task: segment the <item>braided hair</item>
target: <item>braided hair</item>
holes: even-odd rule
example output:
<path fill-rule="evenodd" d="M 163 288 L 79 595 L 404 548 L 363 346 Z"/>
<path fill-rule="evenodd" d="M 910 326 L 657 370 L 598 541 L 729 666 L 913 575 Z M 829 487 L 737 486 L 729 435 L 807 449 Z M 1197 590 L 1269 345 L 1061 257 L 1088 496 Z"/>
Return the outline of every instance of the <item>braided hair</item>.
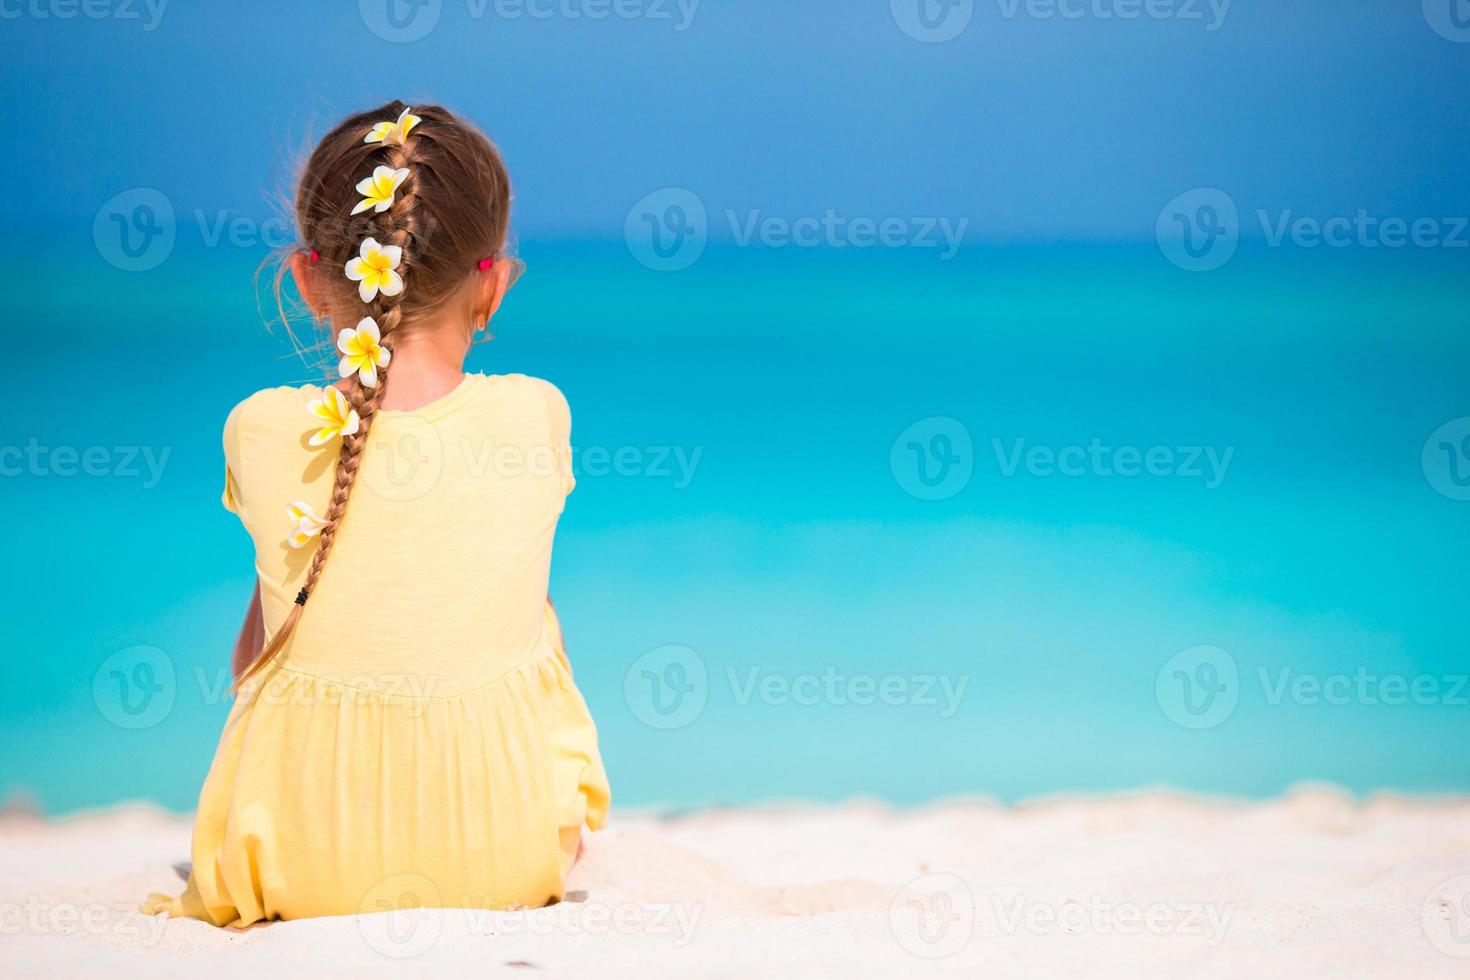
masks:
<path fill-rule="evenodd" d="M 478 261 L 501 254 L 507 243 L 510 196 L 509 176 L 498 151 L 478 129 L 439 106 L 410 107 L 397 101 L 349 117 L 325 136 L 311 155 L 299 181 L 294 212 L 302 249 L 313 257 L 312 293 L 320 295 L 321 306 L 342 316 L 331 328 L 335 334 L 366 316 L 374 320 L 389 358 L 377 368 L 376 383 L 368 386 L 356 372 L 349 376 L 345 397 L 361 421 L 356 431 L 341 437 L 330 498 L 303 585 L 286 620 L 236 682 L 243 683 L 275 659 L 286 644 L 322 574 L 348 507 L 372 425 L 386 390 L 393 346 L 400 336 L 473 289 Z M 404 286 L 392 296 L 380 289 L 365 304 L 356 284 L 341 271 L 370 237 L 385 247 L 402 249 L 396 270 Z M 392 206 L 352 213 L 362 195 L 355 188 L 381 167 L 408 171 L 393 193 Z M 382 121 L 417 117 L 411 129 L 375 139 L 368 134 L 383 131 Z M 277 274 L 277 303 L 283 272 Z"/>

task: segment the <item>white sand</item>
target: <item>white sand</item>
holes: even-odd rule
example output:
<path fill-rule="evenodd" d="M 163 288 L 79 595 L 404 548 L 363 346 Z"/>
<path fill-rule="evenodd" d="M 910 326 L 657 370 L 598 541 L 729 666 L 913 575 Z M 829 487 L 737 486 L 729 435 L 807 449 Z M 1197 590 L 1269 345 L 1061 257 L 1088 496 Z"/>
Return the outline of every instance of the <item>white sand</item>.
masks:
<path fill-rule="evenodd" d="M 1333 791 L 1313 788 L 1264 805 L 1201 802 L 1164 794 L 1038 803 L 1010 809 L 973 801 L 904 812 L 873 805 L 704 812 L 675 818 L 619 813 L 612 829 L 590 837 L 566 904 L 537 912 L 406 911 L 269 924 L 242 931 L 137 915 L 134 904 L 149 891 L 179 889 L 172 865 L 187 858 L 189 823 L 141 806 L 49 823 L 12 813 L 0 818 L 0 974 L 8 978 L 149 977 L 235 978 L 415 976 L 782 977 L 1150 978 L 1470 978 L 1470 883 L 1470 868 L 1470 801 L 1425 802 L 1381 797 L 1360 805 Z M 392 882 L 384 894 L 411 894 L 413 882 Z"/>

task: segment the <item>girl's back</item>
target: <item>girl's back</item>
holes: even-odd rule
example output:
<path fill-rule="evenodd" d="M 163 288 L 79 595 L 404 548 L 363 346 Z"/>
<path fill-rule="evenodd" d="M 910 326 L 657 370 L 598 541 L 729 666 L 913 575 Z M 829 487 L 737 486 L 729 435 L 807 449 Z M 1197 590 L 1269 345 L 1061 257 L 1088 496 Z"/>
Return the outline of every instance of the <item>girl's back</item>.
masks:
<path fill-rule="evenodd" d="M 380 910 L 407 897 L 424 906 L 502 908 L 559 899 L 584 826 L 600 827 L 609 802 L 592 720 L 571 676 L 547 588 L 553 536 L 571 481 L 568 407 L 554 385 L 521 375 L 464 375 L 462 365 L 474 332 L 484 331 L 514 279 L 515 261 L 506 255 L 510 193 L 503 161 L 484 135 L 443 108 L 393 104 L 349 118 L 325 137 L 306 165 L 295 200 L 300 244 L 285 265 L 317 322 L 326 324 L 341 356 L 337 386 L 267 389 L 238 404 L 225 425 L 226 505 L 238 515 L 254 542 L 259 585 L 236 651 L 246 669 L 199 800 L 189 884 L 180 897 L 152 896 L 147 908 L 227 924 Z"/>
<path fill-rule="evenodd" d="M 463 693 L 546 651 L 543 623 L 554 530 L 572 481 L 568 459 L 569 414 L 565 400 L 553 384 L 521 375 L 467 375 L 451 393 L 414 411 L 378 411 L 361 458 L 349 510 L 305 615 L 280 655 L 282 668 L 332 678 L 410 675 L 440 696 Z M 289 612 L 313 553 L 290 546 L 288 504 L 302 500 L 315 514 L 326 514 L 333 485 L 334 452 L 306 444 L 315 426 L 306 406 L 324 395 L 321 387 L 271 388 L 249 397 L 232 412 L 225 427 L 226 505 L 237 513 L 254 541 L 267 631 L 274 633 Z"/>

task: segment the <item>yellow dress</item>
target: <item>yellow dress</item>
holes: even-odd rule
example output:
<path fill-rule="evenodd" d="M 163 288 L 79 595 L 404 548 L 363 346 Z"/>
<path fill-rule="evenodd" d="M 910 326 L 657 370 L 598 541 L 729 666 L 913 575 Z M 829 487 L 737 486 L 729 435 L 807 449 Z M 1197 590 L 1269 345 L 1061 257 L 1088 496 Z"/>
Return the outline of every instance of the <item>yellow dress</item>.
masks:
<path fill-rule="evenodd" d="M 597 830 L 605 818 L 610 795 L 592 720 L 572 678 L 547 588 L 554 533 L 571 479 L 568 405 L 553 384 L 521 375 L 469 376 L 452 392 L 419 410 L 378 412 L 333 552 L 277 666 L 239 694 L 199 798 L 192 847 L 192 874 L 181 897 L 151 896 L 145 909 L 225 924 L 375 911 L 404 897 L 422 906 L 496 908 L 539 906 L 560 897 L 584 824 Z M 288 508 L 296 500 L 326 514 L 338 442 L 312 448 L 306 440 L 320 423 L 306 408 L 323 390 L 312 386 L 262 390 L 237 406 L 225 424 L 226 506 L 238 514 L 254 543 L 267 634 L 284 620 L 304 579 L 313 548 L 290 548 Z"/>

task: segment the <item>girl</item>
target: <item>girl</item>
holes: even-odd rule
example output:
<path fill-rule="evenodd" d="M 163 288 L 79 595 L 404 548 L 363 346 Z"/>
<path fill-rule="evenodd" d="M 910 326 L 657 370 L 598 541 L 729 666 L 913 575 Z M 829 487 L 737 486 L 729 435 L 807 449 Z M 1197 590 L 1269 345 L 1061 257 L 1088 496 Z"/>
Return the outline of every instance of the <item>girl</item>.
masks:
<path fill-rule="evenodd" d="M 222 925 L 371 911 L 408 890 L 424 906 L 500 908 L 543 905 L 560 897 L 585 824 L 596 830 L 604 820 L 610 797 L 591 718 L 573 682 L 547 588 L 553 536 L 571 478 L 567 403 L 554 385 L 522 375 L 465 375 L 461 367 L 474 332 L 484 331 L 513 280 L 506 251 L 510 190 L 500 154 L 478 130 L 441 108 L 392 103 L 345 120 L 316 147 L 300 181 L 294 210 L 302 245 L 288 263 L 306 306 L 335 333 L 341 382 L 331 387 L 273 388 L 253 394 L 234 409 L 225 424 L 226 506 L 239 516 L 254 542 L 259 585 L 237 648 L 238 694 L 199 799 L 188 888 L 177 898 L 153 895 L 147 908 Z"/>

